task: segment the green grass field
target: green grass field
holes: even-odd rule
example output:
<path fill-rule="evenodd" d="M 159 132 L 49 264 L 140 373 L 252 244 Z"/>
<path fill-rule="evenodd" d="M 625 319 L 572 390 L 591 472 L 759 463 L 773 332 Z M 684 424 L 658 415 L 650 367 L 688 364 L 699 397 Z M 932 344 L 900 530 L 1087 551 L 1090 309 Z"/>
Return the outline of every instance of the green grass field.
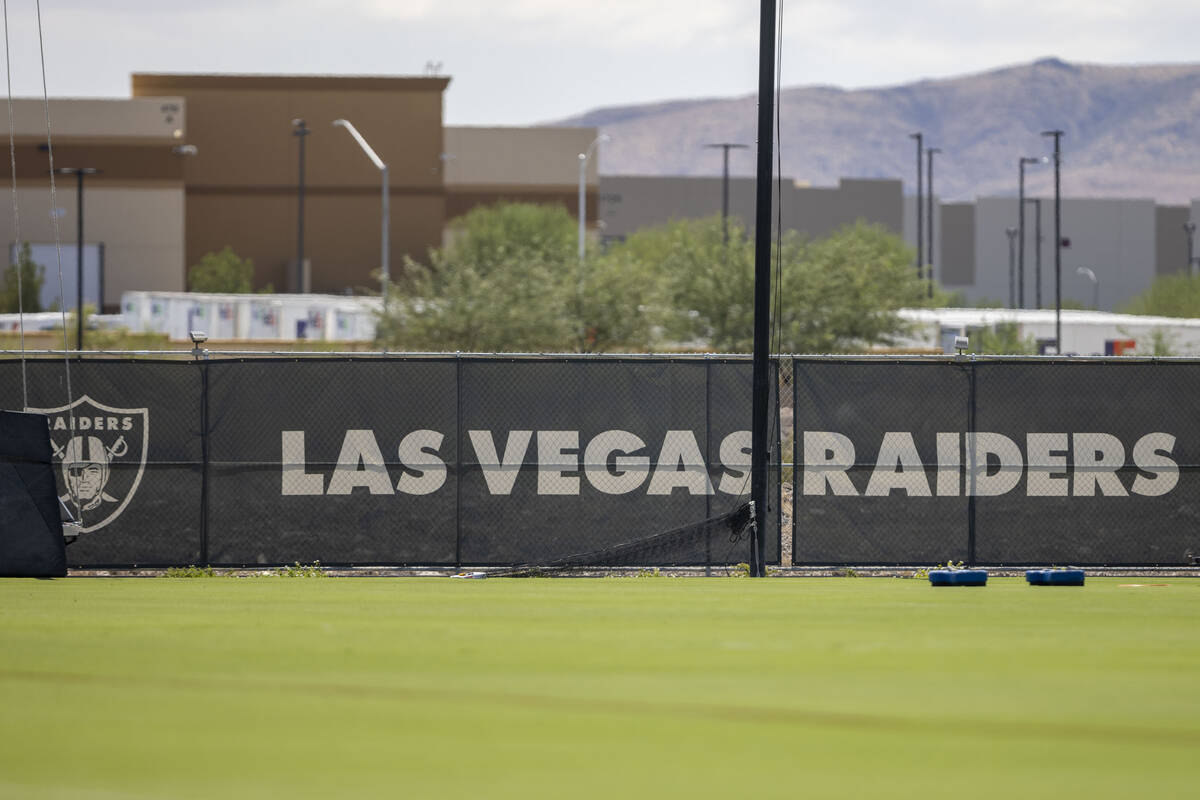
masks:
<path fill-rule="evenodd" d="M 606 579 L 457 581 L 441 579 L 153 579 L 0 580 L 0 796 L 7 798 L 478 797 L 1196 797 L 1200 779 L 1200 579 L 1091 579 L 1084 588 L 1031 588 L 1019 579 L 994 579 L 983 589 L 933 588 L 923 581 L 894 579 Z M 1121 583 L 1170 584 L 1127 589 Z"/>

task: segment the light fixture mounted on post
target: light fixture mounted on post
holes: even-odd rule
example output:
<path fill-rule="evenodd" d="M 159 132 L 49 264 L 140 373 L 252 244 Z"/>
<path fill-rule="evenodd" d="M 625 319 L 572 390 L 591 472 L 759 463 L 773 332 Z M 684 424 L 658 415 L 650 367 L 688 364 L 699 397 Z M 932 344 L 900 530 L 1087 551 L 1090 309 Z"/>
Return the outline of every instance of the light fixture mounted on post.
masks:
<path fill-rule="evenodd" d="M 612 141 L 608 134 L 600 134 L 592 141 L 584 152 L 578 155 L 579 167 L 578 210 L 578 258 L 581 266 L 585 260 L 586 215 L 586 173 L 588 160 L 599 143 Z"/>
<path fill-rule="evenodd" d="M 922 275 L 924 268 L 923 246 L 924 230 L 922 204 L 923 188 L 923 135 L 920 131 L 909 135 L 910 138 L 915 140 L 917 157 L 916 170 L 917 181 L 916 206 L 916 219 L 917 273 L 919 279 Z"/>
<path fill-rule="evenodd" d="M 388 297 L 390 273 L 389 268 L 389 229 L 390 221 L 389 198 L 389 174 L 388 167 L 365 140 L 352 123 L 344 119 L 333 120 L 333 126 L 345 128 L 381 174 L 382 188 L 381 255 L 381 287 L 383 307 L 386 311 Z"/>
<path fill-rule="evenodd" d="M 729 150 L 734 149 L 747 149 L 747 145 L 739 143 L 723 142 L 719 143 L 706 144 L 705 148 L 715 149 L 719 148 L 723 150 L 722 195 L 722 220 L 723 242 L 726 246 L 729 241 L 727 222 L 729 211 Z"/>
<path fill-rule="evenodd" d="M 1093 270 L 1087 267 L 1077 267 L 1076 273 L 1088 279 L 1093 285 L 1093 308 L 1098 311 L 1099 307 L 1098 297 L 1099 295 L 1099 283 L 1098 278 Z"/>
<path fill-rule="evenodd" d="M 1018 259 L 1017 276 L 1018 288 L 1017 295 L 1019 308 L 1025 308 L 1025 299 L 1024 292 L 1025 282 L 1024 278 L 1025 228 L 1025 202 L 1024 193 L 1026 165 L 1048 163 L 1048 158 L 1044 157 L 1020 157 L 1019 162 L 1018 219 Z"/>
<path fill-rule="evenodd" d="M 1060 354 L 1062 350 L 1061 311 L 1061 252 L 1063 245 L 1061 226 L 1061 138 L 1065 133 L 1061 130 L 1056 129 L 1042 132 L 1042 136 L 1054 138 L 1055 196 L 1055 257 L 1056 333 L 1055 344 Z"/>

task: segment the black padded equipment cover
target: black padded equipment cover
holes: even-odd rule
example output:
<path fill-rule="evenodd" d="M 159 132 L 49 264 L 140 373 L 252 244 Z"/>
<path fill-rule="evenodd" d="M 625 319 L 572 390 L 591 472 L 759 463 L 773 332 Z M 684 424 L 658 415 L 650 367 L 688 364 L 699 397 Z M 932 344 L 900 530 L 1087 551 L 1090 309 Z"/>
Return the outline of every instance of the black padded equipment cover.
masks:
<path fill-rule="evenodd" d="M 48 418 L 41 414 L 0 411 L 0 577 L 61 577 L 66 575 L 66 556 L 49 434 Z"/>

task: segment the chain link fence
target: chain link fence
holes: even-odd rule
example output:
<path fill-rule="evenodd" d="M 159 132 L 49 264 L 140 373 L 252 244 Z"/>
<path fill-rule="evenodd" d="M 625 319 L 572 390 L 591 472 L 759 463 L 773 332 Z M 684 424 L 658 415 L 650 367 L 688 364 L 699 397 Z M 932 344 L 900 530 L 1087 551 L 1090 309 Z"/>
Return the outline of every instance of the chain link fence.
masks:
<path fill-rule="evenodd" d="M 793 420 L 792 460 L 795 464 L 791 563 L 795 565 L 930 565 L 954 560 L 978 565 L 1191 566 L 1200 552 L 1200 423 L 1193 401 L 1200 389 L 1200 363 L 1185 359 L 923 358 L 798 358 L 791 359 Z"/>
<path fill-rule="evenodd" d="M 28 363 L 29 407 L 47 412 L 61 461 L 90 467 L 86 483 L 62 470 L 60 490 L 83 513 L 86 535 L 67 552 L 72 566 L 248 565 L 319 561 L 333 565 L 485 566 L 550 563 L 581 553 L 599 552 L 694 524 L 698 535 L 659 538 L 646 566 L 725 565 L 749 561 L 749 538 L 711 536 L 702 524 L 745 503 L 749 495 L 751 360 L 741 357 L 438 356 L 218 358 L 195 360 L 71 359 L 71 407 L 62 360 L 34 359 Z M 10 409 L 22 406 L 21 364 L 0 359 L 0 404 Z M 763 524 L 768 562 L 779 564 L 779 492 L 774 491 Z M 778 488 L 778 442 L 772 471 Z"/>
<path fill-rule="evenodd" d="M 67 551 L 72 566 L 243 565 L 293 563 L 470 566 L 548 563 L 624 545 L 730 512 L 749 497 L 751 361 L 744 357 L 695 356 L 316 356 L 213 358 L 209 360 L 86 358 L 71 361 L 71 408 L 62 360 L 32 358 L 27 364 L 29 408 L 47 413 L 58 458 L 61 495 L 83 516 L 85 535 Z M 771 503 L 763 520 L 768 563 L 801 566 L 873 565 L 924 566 L 953 561 L 985 565 L 1192 566 L 1200 553 L 1200 422 L 1191 402 L 1200 388 L 1200 362 L 1185 360 L 931 357 L 781 357 L 776 359 L 778 425 L 770 434 Z M 748 542 L 703 535 L 658 548 L 645 566 L 730 564 L 749 560 Z M 23 406 L 20 361 L 0 357 L 0 407 Z"/>

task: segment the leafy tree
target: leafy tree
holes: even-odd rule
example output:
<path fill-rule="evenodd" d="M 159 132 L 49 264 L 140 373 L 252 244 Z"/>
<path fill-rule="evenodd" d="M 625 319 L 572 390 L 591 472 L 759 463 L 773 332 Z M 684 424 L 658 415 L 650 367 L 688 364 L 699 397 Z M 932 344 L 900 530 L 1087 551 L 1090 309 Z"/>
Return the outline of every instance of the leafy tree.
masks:
<path fill-rule="evenodd" d="M 211 252 L 204 255 L 197 264 L 191 267 L 188 272 L 188 282 L 189 290 L 195 292 L 226 293 L 249 293 L 253 291 L 253 260 L 240 258 L 231 247 L 227 246 L 218 252 Z"/>
<path fill-rule="evenodd" d="M 446 248 L 431 251 L 428 267 L 407 259 L 377 326 L 377 343 L 392 349 L 487 352 L 640 350 L 685 345 L 727 352 L 748 352 L 753 346 L 754 246 L 733 221 L 728 245 L 724 241 L 720 218 L 680 221 L 636 233 L 604 253 L 590 253 L 581 265 L 576 254 L 576 222 L 562 208 L 517 204 L 478 208 L 453 223 Z M 937 291 L 931 301 L 927 284 L 916 277 L 912 254 L 900 239 L 882 228 L 860 224 L 813 242 L 791 233 L 784 237 L 776 262 L 778 300 L 773 311 L 779 336 L 772 346 L 787 352 L 847 352 L 890 342 L 908 328 L 895 312 L 902 307 L 944 304 L 950 296 Z"/>
<path fill-rule="evenodd" d="M 1031 355 L 1039 352 L 1035 337 L 1031 336 L 1021 337 L 1017 323 L 1005 322 L 975 331 L 970 334 L 971 351 L 979 354 L 998 355 Z"/>
<path fill-rule="evenodd" d="M 44 281 L 44 266 L 33 261 L 30 242 L 23 242 L 19 248 L 17 262 L 11 265 L 5 270 L 3 288 L 0 292 L 0 312 L 15 313 L 21 310 L 28 313 L 41 312 L 40 294 Z"/>
<path fill-rule="evenodd" d="M 432 251 L 428 267 L 406 258 L 402 275 L 396 280 L 377 328 L 377 341 L 386 347 L 413 350 L 459 350 L 471 352 L 538 352 L 591 351 L 648 345 L 650 326 L 638 302 L 644 288 L 638 283 L 645 270 L 641 263 L 620 257 L 592 256 L 582 265 L 577 260 L 575 222 L 563 208 L 528 204 L 502 204 L 477 208 L 452 223 L 447 247 Z"/>
<path fill-rule="evenodd" d="M 501 263 L 513 257 L 548 263 L 574 263 L 577 259 L 577 241 L 576 224 L 563 207 L 520 203 L 500 203 L 476 208 L 450 223 L 448 254 L 458 261 L 477 265 L 486 271 L 488 265 Z"/>
<path fill-rule="evenodd" d="M 1178 273 L 1157 278 L 1144 292 L 1131 300 L 1123 309 L 1126 313 L 1141 315 L 1192 318 L 1200 317 L 1200 276 L 1194 276 L 1184 273 Z"/>
<path fill-rule="evenodd" d="M 785 234 L 774 257 L 773 324 L 777 335 L 772 347 L 784 352 L 842 352 L 860 350 L 872 344 L 888 344 L 908 328 L 896 313 L 899 308 L 944 303 L 947 296 L 937 292 L 931 302 L 927 285 L 916 276 L 912 254 L 901 240 L 881 227 L 860 224 L 841 229 L 825 239 L 810 241 L 794 233 Z M 720 218 L 680 221 L 632 235 L 621 247 L 637 254 L 656 254 L 661 260 L 666 304 L 672 311 L 664 322 L 664 331 L 677 341 L 702 341 L 718 352 L 749 352 L 753 346 L 754 246 L 732 219 L 729 242 L 725 245 Z"/>

